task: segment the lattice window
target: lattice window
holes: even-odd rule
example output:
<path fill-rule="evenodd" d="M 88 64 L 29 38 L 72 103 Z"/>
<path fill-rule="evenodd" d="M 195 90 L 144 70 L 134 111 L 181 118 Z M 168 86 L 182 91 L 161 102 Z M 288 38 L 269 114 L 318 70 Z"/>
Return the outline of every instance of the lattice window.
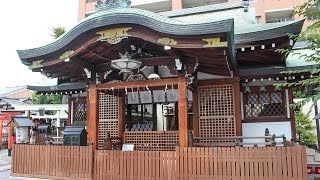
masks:
<path fill-rule="evenodd" d="M 257 90 L 254 90 L 250 93 L 245 93 L 244 96 L 245 117 L 247 118 L 266 117 L 273 117 L 275 116 L 282 117 L 286 116 L 285 101 L 284 102 L 285 96 L 285 95 L 283 91 L 273 91 L 275 90 L 269 91 L 261 92 Z M 253 89 L 255 88 L 250 88 Z"/>
<path fill-rule="evenodd" d="M 110 132 L 111 137 L 117 137 L 119 136 L 118 127 L 118 106 L 119 100 L 117 96 L 109 95 L 110 94 L 99 93 L 99 124 L 98 139 L 98 143 L 99 149 L 103 149 L 103 142 L 106 137 L 106 132 Z"/>
<path fill-rule="evenodd" d="M 114 119 L 116 120 L 99 120 L 99 127 L 98 140 L 99 148 L 103 148 L 104 139 L 106 138 L 106 133 L 109 132 L 110 132 L 111 137 L 117 137 L 119 136 L 118 129 L 118 119 Z"/>
<path fill-rule="evenodd" d="M 152 151 L 174 151 L 179 142 L 179 135 L 178 131 L 171 131 L 155 132 L 149 131 L 147 132 L 125 132 L 125 143 L 132 144 L 136 145 L 134 147 L 135 150 Z"/>
<path fill-rule="evenodd" d="M 118 119 L 118 102 L 119 104 L 118 98 L 117 96 L 109 95 L 110 94 L 99 93 L 99 119 Z"/>
<path fill-rule="evenodd" d="M 72 103 L 73 103 L 72 108 L 73 106 L 73 123 L 76 124 L 79 122 L 84 122 L 86 121 L 86 117 L 87 105 L 86 97 L 79 97 L 71 99 Z"/>
<path fill-rule="evenodd" d="M 217 85 L 215 86 L 211 86 L 199 87 L 199 101 L 200 105 L 199 109 L 200 117 L 199 127 L 201 137 L 218 137 L 231 136 L 235 136 L 236 131 L 235 130 L 234 105 L 234 91 L 232 85 Z M 230 142 L 231 140 L 222 139 L 220 140 L 204 140 L 201 142 Z"/>
<path fill-rule="evenodd" d="M 200 116 L 219 116 L 232 115 L 234 114 L 233 103 L 233 94 L 234 94 L 232 85 L 224 85 L 222 86 L 221 86 L 199 87 L 200 112 Z"/>
<path fill-rule="evenodd" d="M 233 117 L 229 117 L 231 118 L 200 118 L 200 133 L 201 137 L 218 137 L 235 136 L 235 121 Z M 231 142 L 235 140 L 221 139 L 223 140 L 215 140 L 216 143 L 217 142 Z M 214 140 L 201 140 L 201 142 L 213 142 Z"/>

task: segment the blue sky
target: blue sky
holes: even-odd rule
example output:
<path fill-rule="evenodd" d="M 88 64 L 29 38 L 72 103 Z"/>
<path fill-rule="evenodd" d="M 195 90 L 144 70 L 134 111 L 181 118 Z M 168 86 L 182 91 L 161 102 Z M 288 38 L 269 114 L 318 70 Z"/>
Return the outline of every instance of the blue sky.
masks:
<path fill-rule="evenodd" d="M 24 66 L 20 61 L 16 52 L 17 49 L 27 49 L 44 45 L 54 41 L 50 35 L 50 31 L 52 27 L 63 26 L 70 30 L 77 22 L 77 16 L 78 0 L 23 0 L 17 1 L 9 0 L 1 2 L 0 20 L 1 24 L 0 29 L 0 88 L 11 86 L 34 84 L 43 80 L 45 78 L 39 73 L 35 73 L 30 71 L 27 66 Z"/>

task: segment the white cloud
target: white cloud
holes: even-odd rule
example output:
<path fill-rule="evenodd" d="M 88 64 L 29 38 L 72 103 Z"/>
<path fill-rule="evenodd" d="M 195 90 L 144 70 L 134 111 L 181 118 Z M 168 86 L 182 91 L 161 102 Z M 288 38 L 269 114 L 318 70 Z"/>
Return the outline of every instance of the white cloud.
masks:
<path fill-rule="evenodd" d="M 38 0 L 16 1 L 10 1 L 1 1 L 0 20 L 0 67 L 0 87 L 33 84 L 43 79 L 43 76 L 39 73 L 31 72 L 28 67 L 22 64 L 16 52 L 17 49 L 29 49 L 47 44 L 53 41 L 52 37 L 50 35 L 50 31 L 52 27 L 61 26 L 65 26 L 68 30 L 77 23 L 78 0 Z"/>

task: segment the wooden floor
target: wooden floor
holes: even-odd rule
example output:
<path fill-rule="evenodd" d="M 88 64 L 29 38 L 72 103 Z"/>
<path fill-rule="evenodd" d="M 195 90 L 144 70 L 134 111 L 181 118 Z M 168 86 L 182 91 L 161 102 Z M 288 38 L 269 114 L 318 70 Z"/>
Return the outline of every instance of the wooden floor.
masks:
<path fill-rule="evenodd" d="M 305 148 L 300 146 L 288 147 L 264 147 L 258 148 L 230 147 L 208 148 L 180 148 L 175 151 L 141 151 L 127 152 L 107 150 L 103 150 L 93 151 L 91 147 L 77 147 L 34 145 L 15 145 L 14 149 L 12 165 L 12 175 L 18 176 L 35 177 L 41 177 L 63 179 L 79 179 L 114 180 L 122 179 L 143 180 L 147 180 L 179 179 L 183 180 L 192 179 L 202 179 L 254 180 L 258 179 L 283 180 L 298 180 L 307 179 L 306 156 Z"/>

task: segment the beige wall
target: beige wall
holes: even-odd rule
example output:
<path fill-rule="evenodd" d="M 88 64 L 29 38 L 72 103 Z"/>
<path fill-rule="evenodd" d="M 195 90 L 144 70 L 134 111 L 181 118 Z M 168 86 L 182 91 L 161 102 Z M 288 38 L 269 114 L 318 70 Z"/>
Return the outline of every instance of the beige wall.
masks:
<path fill-rule="evenodd" d="M 257 1 L 253 1 L 250 3 L 250 7 L 256 9 L 256 16 L 260 16 L 259 21 L 261 23 L 265 23 L 266 21 L 265 11 L 283 10 L 292 8 L 292 9 L 296 6 L 304 4 L 304 0 L 255 0 Z M 295 16 L 294 19 L 301 19 L 297 16 Z"/>

